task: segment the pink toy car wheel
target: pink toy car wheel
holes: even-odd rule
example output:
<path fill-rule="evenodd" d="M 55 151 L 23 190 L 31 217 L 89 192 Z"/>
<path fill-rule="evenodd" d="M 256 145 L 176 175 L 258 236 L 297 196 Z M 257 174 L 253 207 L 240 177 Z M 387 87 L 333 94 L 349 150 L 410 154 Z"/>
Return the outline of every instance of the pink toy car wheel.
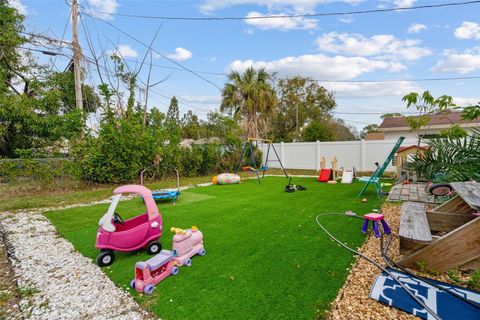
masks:
<path fill-rule="evenodd" d="M 179 271 L 179 268 L 175 266 L 174 266 L 171 271 L 172 276 L 173 275 L 177 275 Z"/>
<path fill-rule="evenodd" d="M 114 257 L 114 252 L 110 250 L 102 250 L 97 257 L 96 260 L 97 265 L 101 266 L 99 267 L 107 266 L 111 265 L 114 261 L 115 255 Z"/>
<path fill-rule="evenodd" d="M 135 289 L 135 280 L 132 280 L 130 283 L 130 287 L 133 289 Z"/>
<path fill-rule="evenodd" d="M 149 284 L 147 284 L 144 288 L 144 293 L 147 294 L 152 294 L 154 290 L 155 287 L 153 285 Z"/>
<path fill-rule="evenodd" d="M 185 259 L 184 265 L 189 266 L 187 267 L 191 266 L 192 263 L 191 259 L 187 259 L 186 261 Z"/>
<path fill-rule="evenodd" d="M 205 249 L 201 249 L 200 251 L 199 249 L 198 255 L 200 256 L 204 256 L 206 254 L 206 250 Z"/>

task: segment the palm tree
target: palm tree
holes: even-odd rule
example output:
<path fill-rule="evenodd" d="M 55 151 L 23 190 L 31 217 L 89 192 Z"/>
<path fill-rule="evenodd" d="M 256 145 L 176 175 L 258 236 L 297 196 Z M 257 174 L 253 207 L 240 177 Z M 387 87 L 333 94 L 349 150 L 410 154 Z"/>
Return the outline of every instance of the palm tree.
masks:
<path fill-rule="evenodd" d="M 242 128 L 248 137 L 258 138 L 260 130 L 265 132 L 268 116 L 271 115 L 277 103 L 276 94 L 269 81 L 270 77 L 264 68 L 257 70 L 251 67 L 241 74 L 237 71 L 232 71 L 229 76 L 230 82 L 226 84 L 222 92 L 222 102 L 220 108 L 222 112 L 228 112 L 233 115 L 234 119 L 241 122 Z"/>

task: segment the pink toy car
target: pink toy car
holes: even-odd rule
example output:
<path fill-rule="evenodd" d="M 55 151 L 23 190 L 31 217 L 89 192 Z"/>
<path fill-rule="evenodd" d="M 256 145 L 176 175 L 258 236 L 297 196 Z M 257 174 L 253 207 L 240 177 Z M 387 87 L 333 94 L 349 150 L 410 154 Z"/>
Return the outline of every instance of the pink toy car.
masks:
<path fill-rule="evenodd" d="M 146 187 L 138 185 L 126 185 L 117 188 L 113 191 L 114 196 L 108 210 L 99 221 L 99 227 L 96 240 L 96 248 L 101 250 L 96 259 L 97 264 L 101 267 L 111 265 L 114 260 L 114 251 L 121 251 L 126 252 L 146 248 L 149 254 L 156 254 L 160 252 L 162 247 L 159 240 L 162 234 L 162 218 L 152 196 L 152 192 Z M 131 219 L 124 221 L 115 210 L 123 193 L 134 193 L 143 197 L 146 208 L 146 212 Z"/>
<path fill-rule="evenodd" d="M 179 270 L 173 258 L 173 252 L 168 250 L 163 250 L 154 257 L 144 262 L 137 262 L 135 266 L 135 279 L 131 280 L 130 286 L 138 292 L 141 293 L 149 294 L 153 293 L 155 285 L 157 284 L 171 274 L 176 275 Z"/>
<path fill-rule="evenodd" d="M 203 243 L 203 235 L 201 231 L 199 231 L 197 227 L 193 226 L 189 229 L 185 230 L 178 228 L 171 227 L 170 231 L 175 233 L 173 240 L 173 249 L 174 259 L 179 266 L 185 265 L 187 266 L 191 266 L 191 257 L 195 255 L 204 256 L 206 253 Z"/>

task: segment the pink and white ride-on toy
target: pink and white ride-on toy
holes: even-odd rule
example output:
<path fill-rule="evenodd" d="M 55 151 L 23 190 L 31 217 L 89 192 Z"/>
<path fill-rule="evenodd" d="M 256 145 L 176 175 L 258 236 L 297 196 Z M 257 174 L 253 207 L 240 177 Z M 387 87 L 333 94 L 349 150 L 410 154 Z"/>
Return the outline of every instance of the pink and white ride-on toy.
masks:
<path fill-rule="evenodd" d="M 175 233 L 173 240 L 173 249 L 174 259 L 179 266 L 185 265 L 190 267 L 191 263 L 191 257 L 195 255 L 204 256 L 206 253 L 203 242 L 203 234 L 198 229 L 195 225 L 190 228 L 185 230 L 178 228 L 171 227 L 170 231 Z"/>
<path fill-rule="evenodd" d="M 138 185 L 126 185 L 117 188 L 113 191 L 114 196 L 108 210 L 99 221 L 99 227 L 96 240 L 96 247 L 100 252 L 96 259 L 97 264 L 101 267 L 111 265 L 115 259 L 114 251 L 120 251 L 127 252 L 145 248 L 149 254 L 156 254 L 160 252 L 162 247 L 159 240 L 162 234 L 162 218 L 152 196 L 152 192 L 146 187 Z M 124 193 L 132 193 L 137 194 L 143 197 L 146 208 L 146 212 L 131 219 L 124 221 L 119 214 L 115 211 L 121 197 Z"/>
<path fill-rule="evenodd" d="M 173 252 L 168 250 L 162 250 L 160 253 L 144 262 L 137 262 L 135 266 L 135 278 L 130 282 L 130 286 L 138 292 L 141 293 L 149 294 L 153 293 L 155 285 L 170 275 L 176 275 L 179 270 L 173 257 Z"/>

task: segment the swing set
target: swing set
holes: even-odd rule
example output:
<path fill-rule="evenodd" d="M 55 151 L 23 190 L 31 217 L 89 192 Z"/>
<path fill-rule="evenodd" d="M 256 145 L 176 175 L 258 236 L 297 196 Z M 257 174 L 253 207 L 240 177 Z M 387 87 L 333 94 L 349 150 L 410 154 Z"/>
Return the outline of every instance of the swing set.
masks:
<path fill-rule="evenodd" d="M 248 138 L 243 147 L 240 159 L 236 168 L 235 173 L 236 175 L 240 169 L 246 172 L 255 172 L 259 184 L 261 183 L 260 179 L 264 177 L 266 172 L 269 168 L 268 166 L 269 162 L 279 162 L 281 168 L 286 178 L 290 178 L 289 177 L 283 165 L 272 141 L 273 140 L 266 139 Z M 264 144 L 268 144 L 265 161 L 258 169 L 254 155 L 253 142 L 260 143 Z M 244 157 L 247 157 L 247 149 L 248 147 L 251 157 L 251 161 L 254 167 L 248 166 L 242 166 L 242 161 Z M 272 149 L 277 159 L 270 160 L 269 161 L 270 149 Z M 260 171 L 262 173 L 260 178 Z"/>

